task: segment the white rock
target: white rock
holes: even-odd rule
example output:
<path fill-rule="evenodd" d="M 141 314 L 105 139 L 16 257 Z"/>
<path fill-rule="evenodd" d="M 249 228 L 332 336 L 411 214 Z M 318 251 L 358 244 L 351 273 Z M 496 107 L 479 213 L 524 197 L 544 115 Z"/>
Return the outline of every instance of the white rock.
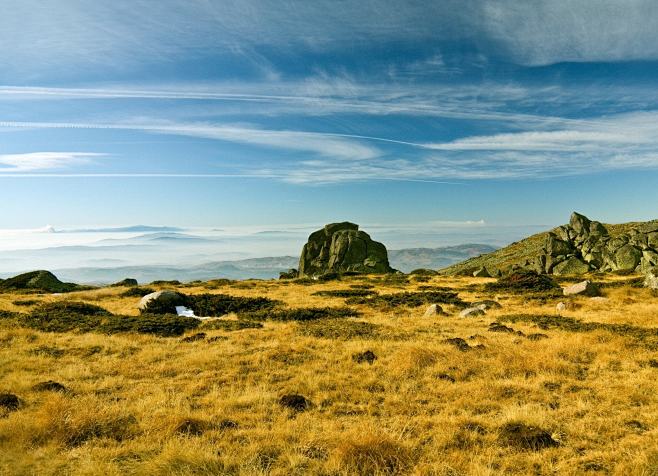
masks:
<path fill-rule="evenodd" d="M 559 313 L 564 311 L 567 309 L 567 305 L 563 302 L 559 302 L 556 307 L 556 311 Z"/>
<path fill-rule="evenodd" d="M 563 294 L 567 296 L 570 295 L 574 295 L 597 296 L 599 293 L 599 289 L 597 285 L 588 280 L 563 288 Z"/>
<path fill-rule="evenodd" d="M 477 308 L 469 308 L 462 310 L 459 315 L 461 318 L 476 317 L 482 316 L 485 315 L 485 311 L 481 309 Z"/>
<path fill-rule="evenodd" d="M 442 306 L 436 305 L 438 304 L 433 304 L 428 307 L 423 316 L 424 317 L 433 317 L 439 315 L 444 315 L 445 313 L 441 307 Z"/>

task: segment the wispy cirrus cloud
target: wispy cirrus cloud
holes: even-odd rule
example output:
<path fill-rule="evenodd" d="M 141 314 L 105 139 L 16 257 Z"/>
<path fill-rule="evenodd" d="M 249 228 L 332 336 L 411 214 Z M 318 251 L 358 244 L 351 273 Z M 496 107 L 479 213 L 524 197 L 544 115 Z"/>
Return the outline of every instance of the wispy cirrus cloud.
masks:
<path fill-rule="evenodd" d="M 89 163 L 90 159 L 102 156 L 105 154 L 83 152 L 30 152 L 32 153 L 9 154 L 0 154 L 0 174 L 13 174 L 28 173 L 58 169 Z"/>

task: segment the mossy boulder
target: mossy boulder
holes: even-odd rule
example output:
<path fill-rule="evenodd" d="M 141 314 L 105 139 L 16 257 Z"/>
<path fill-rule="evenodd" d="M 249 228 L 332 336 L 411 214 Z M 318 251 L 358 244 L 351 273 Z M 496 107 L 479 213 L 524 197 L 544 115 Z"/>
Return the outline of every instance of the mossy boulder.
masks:
<path fill-rule="evenodd" d="M 381 243 L 375 241 L 366 233 L 358 229 L 358 225 L 347 222 L 330 224 L 311 234 L 301 253 L 299 269 L 299 276 L 315 277 L 332 273 L 342 274 L 347 273 L 387 273 L 395 271 L 389 265 L 386 247 Z"/>
<path fill-rule="evenodd" d="M 584 274 L 589 271 L 589 266 L 577 257 L 573 256 L 563 261 L 556 265 L 553 269 L 553 273 L 557 275 L 575 275 Z"/>

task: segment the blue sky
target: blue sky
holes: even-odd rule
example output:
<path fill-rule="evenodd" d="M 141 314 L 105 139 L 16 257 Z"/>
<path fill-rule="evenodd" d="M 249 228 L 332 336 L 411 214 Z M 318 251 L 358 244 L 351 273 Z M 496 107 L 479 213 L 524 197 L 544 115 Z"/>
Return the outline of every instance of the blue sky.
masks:
<path fill-rule="evenodd" d="M 392 224 L 482 220 L 497 225 L 560 224 L 574 208 L 607 223 L 658 218 L 658 3 L 652 0 L 529 0 L 363 1 L 207 0 L 116 0 L 107 3 L 94 0 L 3 0 L 0 33 L 0 192 L 3 205 L 1 228 L 90 225 L 161 224 L 187 226 L 212 226 L 320 223 L 338 220 Z"/>

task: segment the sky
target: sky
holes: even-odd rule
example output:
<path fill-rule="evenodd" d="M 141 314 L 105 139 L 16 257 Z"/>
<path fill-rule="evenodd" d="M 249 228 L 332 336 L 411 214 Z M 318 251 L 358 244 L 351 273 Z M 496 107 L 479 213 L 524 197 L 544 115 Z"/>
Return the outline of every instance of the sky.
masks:
<path fill-rule="evenodd" d="M 653 0 L 438 0 L 433 2 L 410 0 L 158 0 L 57 0 L 0 0 L 0 171 L 1 229 L 144 224 L 199 227 L 321 223 L 346 220 L 389 225 L 482 223 L 494 226 L 556 225 L 566 222 L 573 209 L 608 223 L 658 218 L 658 3 Z"/>

